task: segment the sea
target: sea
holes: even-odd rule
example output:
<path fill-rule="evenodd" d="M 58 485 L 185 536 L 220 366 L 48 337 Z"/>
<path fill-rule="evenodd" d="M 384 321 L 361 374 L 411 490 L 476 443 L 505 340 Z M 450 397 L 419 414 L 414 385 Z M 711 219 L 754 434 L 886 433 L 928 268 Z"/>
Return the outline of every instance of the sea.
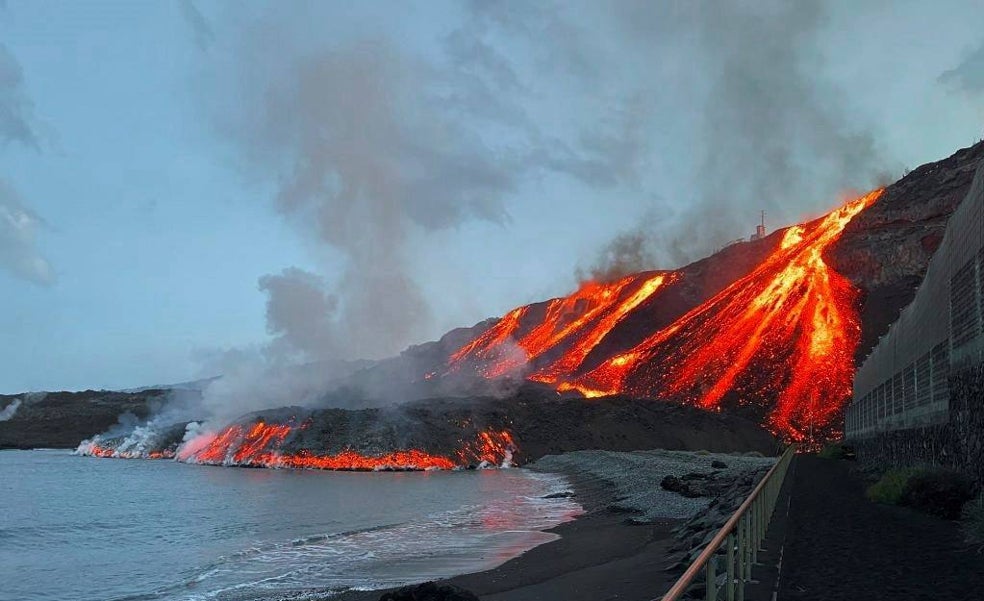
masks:
<path fill-rule="evenodd" d="M 344 472 L 235 468 L 183 464 L 169 460 L 131 460 L 78 457 L 65 450 L 10 451 L 0 451 L 0 601 L 308 600 L 329 599 L 346 589 L 372 590 L 490 569 L 558 536 L 544 531 L 576 517 L 583 509 L 570 498 L 544 498 L 570 488 L 561 476 L 514 468 L 466 471 L 395 472 Z"/>

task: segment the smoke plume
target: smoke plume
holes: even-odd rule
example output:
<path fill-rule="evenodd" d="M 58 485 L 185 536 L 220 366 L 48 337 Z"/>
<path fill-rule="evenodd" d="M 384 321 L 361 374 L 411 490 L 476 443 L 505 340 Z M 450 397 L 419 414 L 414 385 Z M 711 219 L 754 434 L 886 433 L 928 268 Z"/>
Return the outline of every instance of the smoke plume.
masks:
<path fill-rule="evenodd" d="M 416 231 L 452 227 L 472 217 L 501 222 L 506 218 L 501 195 L 515 185 L 509 167 L 483 146 L 481 139 L 435 97 L 433 75 L 427 68 L 398 53 L 387 42 L 360 42 L 350 46 L 291 57 L 268 72 L 252 73 L 241 92 L 248 117 L 242 128 L 241 146 L 252 169 L 263 171 L 278 181 L 276 208 L 311 239 L 341 254 L 346 264 L 341 278 L 330 285 L 319 277 L 296 268 L 261 278 L 260 286 L 268 295 L 269 327 L 281 349 L 290 348 L 311 359 L 333 357 L 377 357 L 393 353 L 418 340 L 431 315 L 410 270 L 410 239 Z"/>
<path fill-rule="evenodd" d="M 654 233 L 659 230 L 652 213 L 648 213 L 638 225 L 617 235 L 605 245 L 601 249 L 593 264 L 587 268 L 577 268 L 576 277 L 580 281 L 611 282 L 630 274 L 653 269 L 657 264 L 660 251 L 657 247 Z"/>
<path fill-rule="evenodd" d="M 940 82 L 954 89 L 970 94 L 978 94 L 984 92 L 984 44 L 981 44 L 977 49 L 964 58 L 958 66 L 943 73 L 939 78 Z"/>
<path fill-rule="evenodd" d="M 712 78 L 705 111 L 704 136 L 699 145 L 704 153 L 698 196 L 687 216 L 685 235 L 693 249 L 687 259 L 696 259 L 709 245 L 734 238 L 735 223 L 748 224 L 742 234 L 752 232 L 758 209 L 764 209 L 782 224 L 801 219 L 805 201 L 833 203 L 841 190 L 868 184 L 878 169 L 871 135 L 852 130 L 836 90 L 826 88 L 820 80 L 816 37 L 825 17 L 820 1 L 792 3 L 774 2 L 703 6 L 697 17 L 705 65 Z"/>
<path fill-rule="evenodd" d="M 215 35 L 211 26 L 204 16 L 192 0 L 181 0 L 180 5 L 180 11 L 193 36 L 194 41 L 199 50 L 206 51 L 214 41 Z"/>
<path fill-rule="evenodd" d="M 393 354 L 431 334 L 432 310 L 418 283 L 428 270 L 417 262 L 416 242 L 424 235 L 477 220 L 509 224 L 508 199 L 537 177 L 563 176 L 589 189 L 650 199 L 660 190 L 662 219 L 646 219 L 612 241 L 582 275 L 602 280 L 649 268 L 670 268 L 705 255 L 727 241 L 753 232 L 759 209 L 766 209 L 772 223 L 799 220 L 805 212 L 826 209 L 844 187 L 862 187 L 876 162 L 869 135 L 852 131 L 834 89 L 824 81 L 817 38 L 824 22 L 824 8 L 816 1 L 791 4 L 774 2 L 700 3 L 626 3 L 617 11 L 557 11 L 521 3 L 469 3 L 457 24 L 425 53 L 390 34 L 356 28 L 355 32 L 308 15 L 310 4 L 286 17 L 266 14 L 236 29 L 230 39 L 217 34 L 209 52 L 221 70 L 213 79 L 221 86 L 213 122 L 234 151 L 246 177 L 271 193 L 275 209 L 308 240 L 315 264 L 262 276 L 258 284 L 267 297 L 267 327 L 274 341 L 256 355 L 267 367 L 236 369 L 252 377 L 270 367 L 362 357 L 377 358 Z M 692 185 L 660 186 L 659 177 L 684 173 L 676 157 L 697 154 Z M 303 33 L 304 21 L 326 23 L 316 43 Z"/>
<path fill-rule="evenodd" d="M 0 411 L 0 422 L 9 420 L 13 418 L 22 403 L 21 398 L 15 399 L 9 404 Z"/>
<path fill-rule="evenodd" d="M 38 148 L 39 144 L 33 125 L 33 105 L 24 90 L 24 78 L 22 69 L 19 63 L 4 45 L 0 42 L 0 143 L 5 145 L 13 141 L 19 142 L 27 146 Z"/>
<path fill-rule="evenodd" d="M 759 210 L 765 210 L 773 227 L 792 223 L 830 208 L 845 189 L 865 189 L 883 170 L 870 133 L 856 126 L 841 100 L 843 93 L 825 80 L 819 37 L 826 19 L 825 6 L 817 0 L 793 3 L 774 1 L 759 2 L 630 3 L 614 17 L 625 44 L 623 51 L 675 59 L 687 64 L 687 72 L 661 73 L 658 61 L 653 72 L 673 77 L 680 89 L 669 93 L 683 103 L 676 118 L 684 122 L 696 114 L 686 152 L 693 148 L 697 157 L 691 188 L 668 197 L 667 212 L 676 214 L 619 236 L 604 252 L 613 255 L 617 267 L 620 250 L 627 251 L 630 266 L 638 256 L 654 262 L 638 264 L 648 268 L 673 268 L 706 256 L 727 242 L 753 233 Z M 656 127 L 655 136 L 677 127 L 660 115 L 652 115 L 641 127 Z M 652 256 L 647 257 L 631 249 L 652 248 Z M 649 82 L 649 87 L 661 96 L 660 82 Z"/>
<path fill-rule="evenodd" d="M 44 224 L 40 217 L 24 204 L 15 190 L 6 182 L 0 179 L 0 266 L 15 276 L 38 284 L 47 285 L 54 281 L 54 273 L 50 264 L 38 253 L 37 244 L 38 235 Z"/>

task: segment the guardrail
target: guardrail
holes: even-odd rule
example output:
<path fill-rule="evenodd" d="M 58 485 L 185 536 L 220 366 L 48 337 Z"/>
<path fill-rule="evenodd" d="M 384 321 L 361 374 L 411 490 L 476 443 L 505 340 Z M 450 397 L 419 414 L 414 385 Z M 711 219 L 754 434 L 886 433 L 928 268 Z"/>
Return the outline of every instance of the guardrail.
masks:
<path fill-rule="evenodd" d="M 760 545 L 766 534 L 784 479 L 796 450 L 794 444 L 786 449 L 777 462 L 766 474 L 751 493 L 669 591 L 662 597 L 662 601 L 678 601 L 702 573 L 705 577 L 707 601 L 717 601 L 723 589 L 727 601 L 743 601 L 745 584 L 751 579 L 751 569 L 756 560 Z M 718 584 L 718 573 L 720 559 L 724 562 L 724 570 L 727 575 L 723 587 Z"/>

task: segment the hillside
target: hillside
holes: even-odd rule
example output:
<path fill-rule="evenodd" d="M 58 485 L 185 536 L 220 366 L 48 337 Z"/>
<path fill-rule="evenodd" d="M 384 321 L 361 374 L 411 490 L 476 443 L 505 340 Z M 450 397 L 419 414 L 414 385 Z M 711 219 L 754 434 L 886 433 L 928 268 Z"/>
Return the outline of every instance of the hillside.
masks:
<path fill-rule="evenodd" d="M 672 443 L 688 448 L 680 432 L 706 427 L 715 432 L 737 427 L 731 423 L 705 424 L 690 411 L 687 417 L 647 443 L 644 435 L 628 434 L 656 402 L 687 406 L 758 422 L 779 437 L 817 443 L 839 435 L 855 367 L 911 299 L 946 228 L 947 219 L 968 191 L 975 167 L 984 159 L 984 142 L 923 166 L 887 187 L 853 199 L 824 217 L 766 235 L 763 239 L 731 245 L 713 255 L 676 270 L 636 273 L 612 282 L 587 282 L 571 295 L 518 307 L 503 316 L 449 332 L 438 341 L 421 344 L 332 382 L 318 407 L 386 408 L 409 401 L 431 413 L 406 431 L 407 438 L 359 435 L 379 431 L 378 413 L 323 408 L 309 418 L 348 424 L 344 435 L 329 427 L 314 441 L 296 416 L 277 411 L 264 417 L 268 426 L 280 417 L 284 427 L 260 433 L 267 437 L 248 442 L 250 415 L 236 422 L 243 427 L 228 433 L 225 448 L 231 453 L 247 442 L 258 450 L 338 451 L 339 444 L 354 445 L 370 455 L 417 446 L 438 455 L 471 446 L 477 422 L 510 434 L 506 446 L 521 455 L 554 445 L 561 430 L 583 449 L 595 445 L 616 448 Z M 63 446 L 104 431 L 125 411 L 142 418 L 152 411 L 148 391 L 132 396 L 113 393 L 80 393 L 27 403 L 0 427 L 0 446 Z M 602 406 L 591 436 L 580 438 L 576 406 Z M 526 381 L 541 389 L 536 403 L 523 401 Z M 743 435 L 728 443 L 734 448 L 763 446 Z M 560 410 L 556 428 L 542 425 L 548 413 Z M 464 464 L 483 459 L 477 451 Z M 0 404 L 7 407 L 16 397 L 4 397 Z M 552 396 L 569 404 L 554 406 Z M 616 399 L 598 405 L 604 395 Z M 178 439 L 166 442 L 173 452 Z"/>

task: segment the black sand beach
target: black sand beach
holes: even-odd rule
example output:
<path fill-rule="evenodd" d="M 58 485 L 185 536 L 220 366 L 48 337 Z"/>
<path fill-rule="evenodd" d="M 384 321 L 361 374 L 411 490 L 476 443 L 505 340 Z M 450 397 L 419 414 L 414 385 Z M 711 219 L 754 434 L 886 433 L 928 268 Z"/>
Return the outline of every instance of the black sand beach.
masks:
<path fill-rule="evenodd" d="M 566 465 L 562 470 L 571 482 L 576 501 L 584 507 L 586 513 L 577 519 L 550 530 L 561 538 L 535 548 L 491 570 L 463 575 L 442 581 L 474 593 L 484 601 L 528 601 L 560 599 L 574 601 L 649 601 L 662 595 L 678 576 L 665 570 L 680 558 L 669 550 L 677 543 L 671 531 L 705 505 L 710 499 L 686 499 L 675 494 L 659 490 L 657 499 L 668 499 L 685 504 L 671 510 L 687 516 L 649 519 L 643 517 L 655 499 L 635 497 L 637 489 L 658 488 L 659 475 L 689 469 L 701 470 L 700 465 L 722 459 L 740 470 L 738 462 L 763 463 L 771 459 L 658 451 L 627 453 L 588 451 L 555 456 L 557 460 L 544 462 L 551 468 Z M 337 598 L 343 601 L 377 601 L 386 591 L 348 591 Z M 624 476 L 619 484 L 598 475 L 623 476 L 629 471 L 637 481 L 626 485 Z M 674 466 L 672 458 L 687 458 Z M 685 503 L 694 503 L 691 510 Z"/>

